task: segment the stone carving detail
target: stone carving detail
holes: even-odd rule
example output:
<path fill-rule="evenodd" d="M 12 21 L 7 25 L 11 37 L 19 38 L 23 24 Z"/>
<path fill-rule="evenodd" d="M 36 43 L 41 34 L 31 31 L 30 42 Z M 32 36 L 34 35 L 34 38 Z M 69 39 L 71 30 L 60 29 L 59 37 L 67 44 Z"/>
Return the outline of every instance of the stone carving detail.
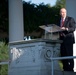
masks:
<path fill-rule="evenodd" d="M 51 73 L 50 74 L 51 70 L 51 61 L 50 61 L 45 58 L 45 54 L 48 58 L 52 57 L 56 57 L 59 56 L 59 45 L 55 44 L 48 43 L 44 42 L 33 42 L 31 43 L 27 42 L 29 43 L 24 42 L 26 43 L 22 43 L 18 44 L 20 43 L 13 45 L 11 45 L 10 48 L 10 55 L 11 59 L 10 57 L 11 61 L 9 66 L 9 70 L 11 70 L 8 72 L 12 74 L 10 75 L 47 75 L 47 74 L 50 75 Z M 54 69 L 56 70 L 60 70 L 59 66 L 57 61 L 54 61 L 54 67 L 55 65 Z M 49 74 L 48 73 L 49 71 Z M 21 73 L 23 74 L 20 74 Z"/>
<path fill-rule="evenodd" d="M 12 55 L 12 59 L 13 61 L 16 60 L 16 63 L 19 63 L 19 59 L 22 54 L 22 50 L 21 49 L 13 48 L 11 50 Z"/>

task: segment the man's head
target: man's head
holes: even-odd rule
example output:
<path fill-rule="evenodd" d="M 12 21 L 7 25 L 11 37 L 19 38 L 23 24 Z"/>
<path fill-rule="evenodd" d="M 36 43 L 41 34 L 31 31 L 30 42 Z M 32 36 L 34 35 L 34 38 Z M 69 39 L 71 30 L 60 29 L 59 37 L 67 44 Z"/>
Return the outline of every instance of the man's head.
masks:
<path fill-rule="evenodd" d="M 62 18 L 65 18 L 67 14 L 67 12 L 65 8 L 61 8 L 60 10 L 60 14 Z"/>

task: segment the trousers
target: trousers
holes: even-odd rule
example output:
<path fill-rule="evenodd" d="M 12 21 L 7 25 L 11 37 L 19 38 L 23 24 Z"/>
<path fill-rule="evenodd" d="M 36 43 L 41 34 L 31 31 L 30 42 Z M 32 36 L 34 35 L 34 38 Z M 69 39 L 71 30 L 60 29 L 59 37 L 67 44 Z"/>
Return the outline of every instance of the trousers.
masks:
<path fill-rule="evenodd" d="M 73 56 L 73 43 L 68 43 L 64 42 L 62 43 L 61 44 L 60 50 L 61 56 L 62 57 L 69 56 Z M 63 59 L 65 60 L 61 60 L 63 65 L 63 70 L 66 71 L 73 71 L 74 65 L 74 60 L 72 59 Z"/>

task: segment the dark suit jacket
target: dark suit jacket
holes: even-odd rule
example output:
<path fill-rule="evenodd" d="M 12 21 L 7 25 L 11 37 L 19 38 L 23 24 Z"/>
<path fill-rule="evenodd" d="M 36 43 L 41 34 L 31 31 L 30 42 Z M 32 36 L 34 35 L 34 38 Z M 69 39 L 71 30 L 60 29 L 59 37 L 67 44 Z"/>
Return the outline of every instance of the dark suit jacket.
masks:
<path fill-rule="evenodd" d="M 68 31 L 66 30 L 59 33 L 64 35 L 62 37 L 60 34 L 60 40 L 63 40 L 67 43 L 75 43 L 74 33 L 73 33 L 75 30 L 75 22 L 73 18 L 71 17 L 69 17 L 67 16 L 64 23 L 64 27 L 68 28 Z"/>

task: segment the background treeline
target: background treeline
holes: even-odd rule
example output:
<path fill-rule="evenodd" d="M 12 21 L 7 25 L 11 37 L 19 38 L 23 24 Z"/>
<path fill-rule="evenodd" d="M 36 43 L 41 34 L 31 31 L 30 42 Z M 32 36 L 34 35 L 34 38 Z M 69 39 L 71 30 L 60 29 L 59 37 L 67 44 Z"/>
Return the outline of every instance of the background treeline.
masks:
<path fill-rule="evenodd" d="M 26 3 L 28 2 L 23 2 L 23 6 L 24 16 L 24 28 L 25 32 L 38 31 L 40 25 L 47 24 L 57 24 L 57 20 L 59 17 L 59 12 L 60 8 L 66 6 L 62 3 L 65 3 L 65 0 L 57 0 L 56 5 L 54 6 L 49 5 L 51 4 L 46 4 L 46 5 L 43 3 L 42 3 L 38 5 L 34 4 L 31 4 L 31 2 Z"/>
<path fill-rule="evenodd" d="M 25 36 L 29 31 L 29 33 L 34 31 L 35 32 L 39 32 L 40 31 L 39 28 L 40 30 L 39 26 L 41 25 L 48 24 L 57 24 L 57 20 L 59 17 L 59 12 L 60 8 L 65 6 L 65 0 L 57 0 L 56 5 L 52 6 L 50 4 L 46 4 L 46 5 L 43 3 L 42 3 L 38 5 L 34 4 L 30 2 L 27 2 L 23 1 L 23 10 L 24 24 L 24 28 Z M 8 1 L 9 0 L 0 0 L 0 34 L 2 34 L 0 37 L 3 37 L 1 38 L 0 39 L 3 39 L 4 38 L 7 42 L 9 38 L 8 39 L 9 32 L 8 34 L 9 30 L 9 11 L 8 6 L 9 8 Z"/>
<path fill-rule="evenodd" d="M 29 31 L 29 33 L 33 32 L 33 31 L 38 33 L 40 30 L 39 26 L 41 25 L 52 24 L 57 24 L 57 20 L 55 20 L 59 18 L 59 11 L 61 7 L 65 7 L 65 0 L 57 0 L 56 5 L 52 6 L 50 4 L 46 4 L 46 6 L 44 3 L 38 4 L 40 5 L 33 4 L 30 2 L 24 2 L 23 0 L 23 10 L 24 24 L 24 28 L 25 36 Z M 9 29 L 9 19 L 8 4 L 8 0 L 0 0 L 0 61 L 4 60 L 8 60 L 9 56 L 8 53 L 8 39 L 9 39 L 8 37 L 9 33 L 8 35 Z M 7 65 L 0 65 L 0 75 L 7 75 L 8 73 L 8 69 Z"/>

